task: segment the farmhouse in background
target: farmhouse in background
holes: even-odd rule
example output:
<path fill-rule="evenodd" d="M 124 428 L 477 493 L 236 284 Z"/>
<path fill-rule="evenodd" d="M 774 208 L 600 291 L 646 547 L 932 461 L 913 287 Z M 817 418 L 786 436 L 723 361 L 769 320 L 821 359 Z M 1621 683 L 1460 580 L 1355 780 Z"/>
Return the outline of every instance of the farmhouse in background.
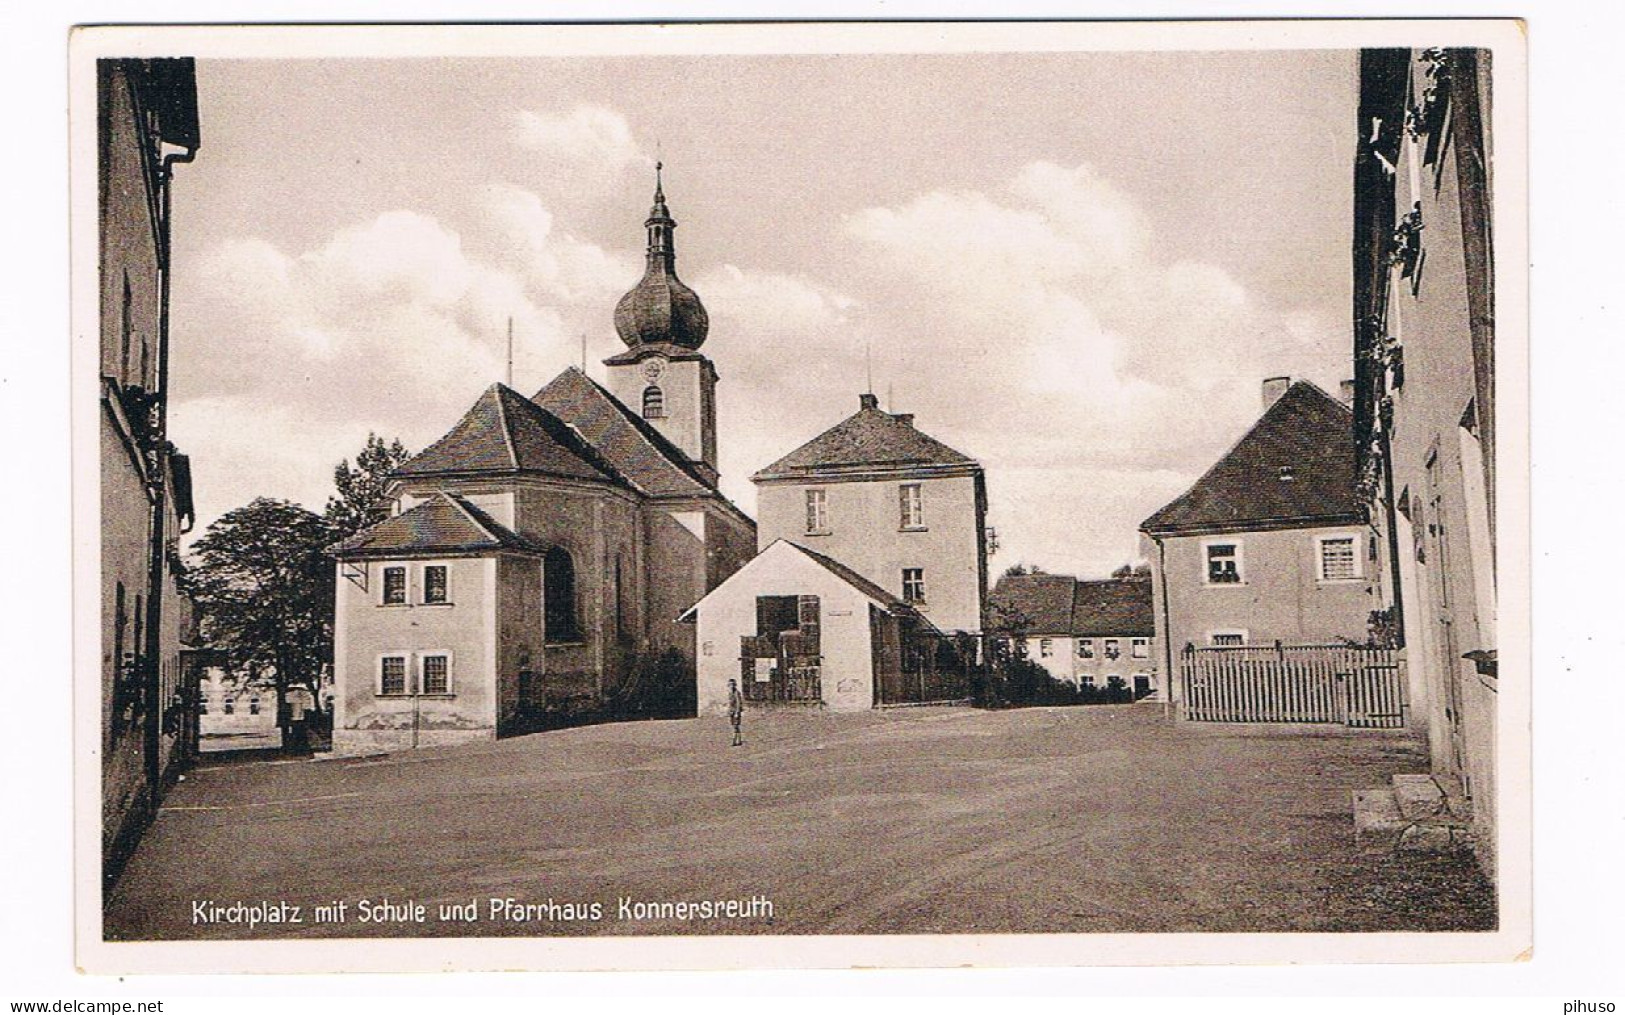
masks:
<path fill-rule="evenodd" d="M 1263 383 L 1264 415 L 1193 487 L 1141 523 L 1142 546 L 1152 565 L 1156 636 L 1163 649 L 1166 672 L 1174 673 L 1184 647 L 1366 642 L 1371 613 L 1381 605 L 1374 593 L 1378 547 L 1357 489 L 1352 415 L 1349 408 L 1311 383 L 1275 377 Z"/>
<path fill-rule="evenodd" d="M 1357 375 L 1355 414 L 1357 449 L 1374 513 L 1390 548 L 1392 624 L 1423 696 L 1434 774 L 1456 811 L 1468 811 L 1486 870 L 1494 872 L 1498 677 L 1496 555 L 1495 335 L 1490 176 L 1493 167 L 1488 50 L 1363 50 L 1360 62 L 1359 148 L 1354 169 L 1355 209 L 1354 311 Z"/>
<path fill-rule="evenodd" d="M 1151 582 L 1146 576 L 1083 581 L 1066 575 L 1025 574 L 1001 577 L 991 594 L 992 609 L 1002 622 L 1018 625 L 1024 636 L 1015 651 L 1040 665 L 1052 676 L 1079 687 L 1106 688 L 1118 686 L 1132 691 L 1136 699 L 1160 693 Z"/>
<path fill-rule="evenodd" d="M 698 697 L 701 713 L 726 709 L 728 679 L 739 679 L 748 701 L 820 703 L 832 709 L 865 709 L 879 704 L 966 696 L 967 661 L 975 658 L 986 611 L 986 488 L 981 464 L 915 428 L 913 416 L 882 411 L 874 394 L 864 393 L 857 412 L 755 474 L 758 496 L 760 556 L 688 610 L 699 631 Z"/>
<path fill-rule="evenodd" d="M 332 547 L 339 569 L 335 623 L 335 752 L 460 742 L 518 732 L 533 715 L 564 702 L 591 708 L 627 701 L 637 674 L 668 652 L 694 659 L 693 629 L 676 622 L 677 615 L 749 559 L 756 549 L 755 524 L 717 489 L 715 401 L 716 369 L 700 350 L 709 322 L 699 298 L 676 277 L 672 219 L 657 177 L 643 279 L 619 302 L 614 323 L 628 350 L 610 359 L 607 389 L 572 367 L 530 399 L 502 384 L 491 385 L 447 434 L 398 468 L 391 480 L 392 517 Z"/>

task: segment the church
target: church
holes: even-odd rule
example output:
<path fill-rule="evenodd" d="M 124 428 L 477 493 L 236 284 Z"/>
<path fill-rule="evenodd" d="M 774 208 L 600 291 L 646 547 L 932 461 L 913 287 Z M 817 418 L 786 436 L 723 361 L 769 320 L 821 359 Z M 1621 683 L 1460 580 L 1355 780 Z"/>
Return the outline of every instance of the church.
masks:
<path fill-rule="evenodd" d="M 615 308 L 614 325 L 627 350 L 607 359 L 604 385 L 570 367 L 530 398 L 500 383 L 487 388 L 447 433 L 401 466 L 390 480 L 391 517 L 329 548 L 336 561 L 334 751 L 349 754 L 488 739 L 520 731 L 526 715 L 561 702 L 600 706 L 625 693 L 639 665 L 674 651 L 693 664 L 696 632 L 678 616 L 749 561 L 757 551 L 756 525 L 718 489 L 715 364 L 701 351 L 710 325 L 701 298 L 676 275 L 673 220 L 656 169 L 655 201 L 647 219 L 646 272 Z"/>

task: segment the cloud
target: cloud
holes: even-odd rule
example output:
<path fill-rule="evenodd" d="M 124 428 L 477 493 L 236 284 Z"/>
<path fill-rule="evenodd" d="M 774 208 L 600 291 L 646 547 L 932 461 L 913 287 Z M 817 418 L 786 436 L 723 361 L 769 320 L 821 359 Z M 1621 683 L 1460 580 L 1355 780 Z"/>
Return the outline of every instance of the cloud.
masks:
<path fill-rule="evenodd" d="M 625 118 L 615 110 L 595 105 L 581 105 L 567 112 L 521 111 L 514 115 L 509 135 L 514 143 L 544 158 L 575 169 L 602 176 L 618 175 L 634 165 L 651 165 L 654 159 L 637 143 Z"/>
<path fill-rule="evenodd" d="M 507 323 L 512 318 L 515 334 L 515 382 L 522 388 L 537 386 L 577 357 L 584 319 L 606 312 L 605 293 L 629 283 L 625 259 L 553 232 L 549 213 L 532 194 L 493 193 L 488 211 L 507 211 L 475 224 L 510 245 L 504 257 L 475 257 L 458 233 L 428 215 L 400 209 L 342 227 L 308 250 L 290 252 L 261 237 L 233 238 L 216 243 L 179 271 L 175 300 L 176 439 L 184 451 L 199 448 L 200 485 L 231 488 L 242 503 L 257 495 L 282 496 L 320 508 L 334 463 L 357 450 L 370 429 L 420 448 L 443 433 L 487 385 L 504 377 Z M 237 503 L 214 504 L 205 497 L 202 523 Z"/>
<path fill-rule="evenodd" d="M 869 208 L 847 217 L 846 232 L 870 272 L 873 291 L 900 294 L 877 312 L 906 347 L 885 362 L 886 373 L 906 383 L 922 356 L 936 361 L 928 384 L 909 384 L 907 409 L 916 410 L 921 426 L 985 463 L 1007 553 L 1053 569 L 1098 570 L 1134 555 L 1137 523 L 1187 486 L 1257 418 L 1259 379 L 1274 374 L 1310 375 L 1349 344 L 1329 322 L 1263 305 L 1220 265 L 1163 257 L 1148 218 L 1126 192 L 1089 165 L 1067 167 L 1037 161 L 1022 168 L 998 192 L 930 191 L 894 206 Z"/>

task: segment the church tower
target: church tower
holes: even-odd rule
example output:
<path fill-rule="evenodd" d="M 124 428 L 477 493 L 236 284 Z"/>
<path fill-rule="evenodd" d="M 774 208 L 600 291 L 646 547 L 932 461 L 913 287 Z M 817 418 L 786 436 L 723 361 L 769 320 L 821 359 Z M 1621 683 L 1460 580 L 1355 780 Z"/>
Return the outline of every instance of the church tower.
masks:
<path fill-rule="evenodd" d="M 646 269 L 641 281 L 621 298 L 614 312 L 615 327 L 628 350 L 606 360 L 609 391 L 671 441 L 713 485 L 717 479 L 715 388 L 719 377 L 711 361 L 698 351 L 708 335 L 709 318 L 697 294 L 677 277 L 673 233 L 677 224 L 667 208 L 660 175 L 663 167 L 658 163 L 653 206 L 645 223 L 647 234 Z"/>

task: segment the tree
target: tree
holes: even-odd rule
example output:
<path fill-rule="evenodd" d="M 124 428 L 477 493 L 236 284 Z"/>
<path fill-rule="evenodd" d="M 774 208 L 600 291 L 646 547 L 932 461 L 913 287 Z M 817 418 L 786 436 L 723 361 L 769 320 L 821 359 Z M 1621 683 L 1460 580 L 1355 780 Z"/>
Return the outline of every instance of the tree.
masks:
<path fill-rule="evenodd" d="M 324 512 L 325 519 L 336 528 L 340 538 L 353 534 L 388 517 L 388 507 L 385 495 L 390 474 L 412 456 L 398 438 L 389 443 L 369 431 L 364 448 L 356 457 L 353 468 L 347 458 L 334 467 L 335 495 L 329 497 Z"/>
<path fill-rule="evenodd" d="M 342 535 L 334 523 L 294 503 L 267 498 L 259 498 L 217 519 L 193 546 L 191 565 L 183 577 L 183 590 L 196 603 L 203 640 L 224 652 L 231 665 L 249 680 L 273 678 L 280 706 L 292 686 L 308 687 L 312 701 L 320 702 L 319 681 L 324 667 L 332 658 L 335 572 L 324 548 Z"/>
<path fill-rule="evenodd" d="M 1111 577 L 1115 579 L 1136 578 L 1148 578 L 1152 575 L 1149 563 L 1142 562 L 1134 564 L 1124 564 L 1112 572 Z"/>
<path fill-rule="evenodd" d="M 1031 575 L 1041 575 L 1047 573 L 1040 565 L 1031 565 L 1019 562 L 1006 567 L 1001 577 L 1015 577 Z"/>

